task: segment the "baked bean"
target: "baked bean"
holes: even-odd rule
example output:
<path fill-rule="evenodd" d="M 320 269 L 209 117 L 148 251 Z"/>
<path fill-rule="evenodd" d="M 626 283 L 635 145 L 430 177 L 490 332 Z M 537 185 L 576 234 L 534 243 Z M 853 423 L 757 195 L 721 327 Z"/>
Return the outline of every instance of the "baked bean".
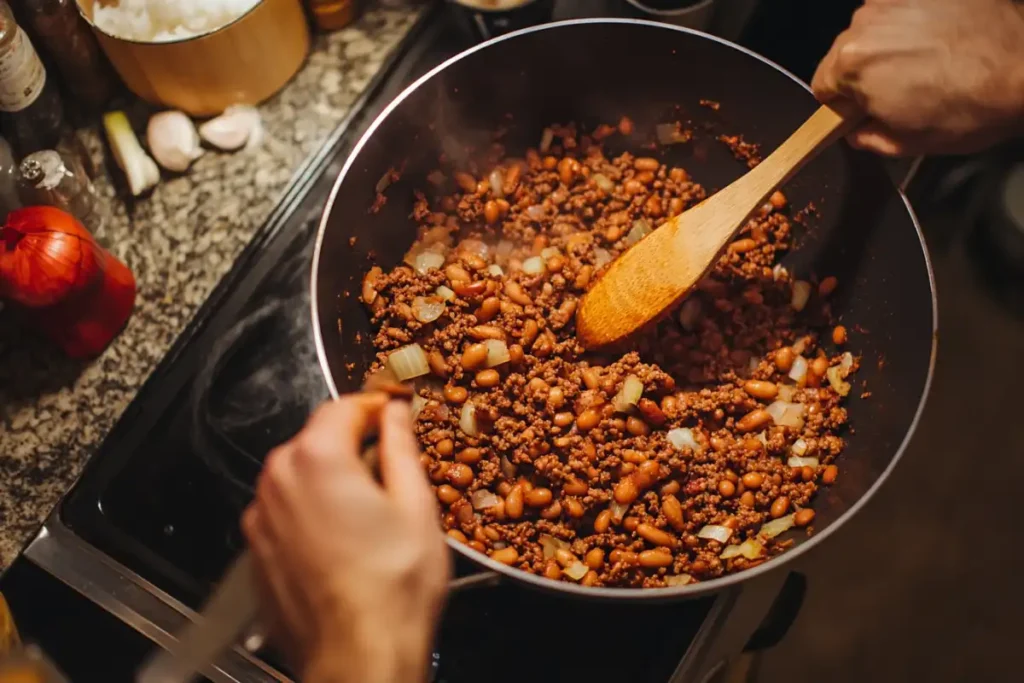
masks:
<path fill-rule="evenodd" d="M 481 553 L 486 553 L 486 546 L 482 543 L 476 540 L 472 540 L 467 543 L 468 546 Z"/>
<path fill-rule="evenodd" d="M 634 436 L 644 436 L 650 433 L 650 427 L 642 420 L 633 416 L 629 416 L 627 419 L 626 428 L 629 433 Z"/>
<path fill-rule="evenodd" d="M 678 531 L 683 531 L 685 528 L 685 522 L 683 510 L 680 501 L 673 495 L 665 495 L 662 499 L 661 510 L 669 524 Z"/>
<path fill-rule="evenodd" d="M 742 238 L 731 243 L 728 247 L 728 252 L 739 254 L 744 253 L 756 248 L 757 244 L 754 239 L 746 238 Z"/>
<path fill-rule="evenodd" d="M 518 561 L 519 557 L 518 551 L 513 547 L 510 546 L 497 550 L 492 551 L 490 555 L 493 560 L 506 565 L 513 565 Z"/>
<path fill-rule="evenodd" d="M 443 461 L 436 463 L 430 471 L 429 476 L 432 482 L 440 484 L 446 481 L 446 475 L 451 463 Z"/>
<path fill-rule="evenodd" d="M 447 531 L 447 535 L 457 541 L 464 544 L 468 542 L 468 540 L 464 533 L 457 529 L 451 529 Z"/>
<path fill-rule="evenodd" d="M 810 363 L 810 369 L 813 374 L 819 378 L 825 376 L 829 366 L 828 359 L 819 356 Z"/>
<path fill-rule="evenodd" d="M 477 180 L 471 175 L 464 172 L 456 172 L 453 177 L 460 188 L 467 193 L 475 193 L 477 188 Z"/>
<path fill-rule="evenodd" d="M 520 338 L 520 342 L 524 348 L 531 347 L 539 332 L 539 328 L 535 320 L 529 319 L 523 325 L 523 330 Z"/>
<path fill-rule="evenodd" d="M 724 479 L 719 481 L 717 489 L 720 495 L 727 498 L 731 497 L 735 494 L 736 490 L 735 484 L 727 479 Z"/>
<path fill-rule="evenodd" d="M 443 484 L 437 487 L 437 496 L 440 501 L 446 505 L 450 505 L 461 499 L 462 495 L 458 490 L 447 484 Z"/>
<path fill-rule="evenodd" d="M 562 513 L 562 506 L 559 501 L 555 501 L 543 509 L 540 514 L 541 518 L 548 520 L 553 520 L 559 518 Z"/>
<path fill-rule="evenodd" d="M 461 360 L 462 367 L 467 370 L 477 369 L 487 361 L 488 349 L 486 345 L 482 343 L 475 343 L 469 345 L 464 349 Z"/>
<path fill-rule="evenodd" d="M 837 478 L 839 471 L 837 465 L 829 465 L 825 467 L 822 476 L 822 483 L 826 485 L 830 485 L 834 483 Z"/>
<path fill-rule="evenodd" d="M 492 388 L 498 385 L 500 381 L 500 375 L 498 371 L 492 368 L 477 372 L 474 379 L 477 385 L 483 388 Z"/>
<path fill-rule="evenodd" d="M 602 534 L 608 531 L 610 527 L 612 514 L 610 510 L 606 509 L 599 513 L 594 522 L 593 526 L 595 533 Z"/>
<path fill-rule="evenodd" d="M 524 501 L 529 507 L 540 508 L 545 507 L 551 503 L 553 496 L 551 490 L 546 488 L 534 488 L 524 495 Z"/>
<path fill-rule="evenodd" d="M 602 548 L 594 548 L 589 550 L 585 556 L 584 563 L 591 569 L 596 570 L 600 569 L 604 566 L 605 552 Z"/>
<path fill-rule="evenodd" d="M 586 289 L 590 283 L 593 272 L 593 266 L 587 264 L 580 267 L 576 274 L 574 285 L 577 289 Z"/>
<path fill-rule="evenodd" d="M 614 243 L 621 238 L 623 234 L 623 230 L 620 226 L 612 225 L 606 229 L 604 236 L 606 240 L 610 243 Z"/>
<path fill-rule="evenodd" d="M 463 449 L 456 455 L 456 459 L 458 462 L 468 464 L 468 465 L 475 464 L 480 461 L 482 457 L 482 453 L 481 449 L 473 447 L 468 447 Z"/>
<path fill-rule="evenodd" d="M 576 419 L 576 424 L 579 429 L 585 431 L 591 430 L 599 424 L 601 416 L 597 411 L 591 408 L 588 408 L 581 413 Z"/>
<path fill-rule="evenodd" d="M 750 491 L 745 491 L 740 497 L 739 501 L 741 506 L 747 508 L 752 508 L 756 505 L 756 500 L 754 494 Z"/>
<path fill-rule="evenodd" d="M 552 422 L 558 427 L 566 427 L 570 425 L 574 422 L 575 418 L 571 412 L 563 412 L 555 414 Z"/>
<path fill-rule="evenodd" d="M 680 491 L 681 487 L 680 482 L 673 480 L 666 483 L 661 487 L 660 492 L 663 495 L 674 495 Z"/>
<path fill-rule="evenodd" d="M 631 449 L 623 451 L 621 458 L 626 462 L 636 465 L 647 461 L 647 455 L 643 452 Z"/>
<path fill-rule="evenodd" d="M 599 575 L 594 571 L 592 570 L 587 572 L 581 580 L 580 585 L 590 587 L 598 585 L 599 581 Z"/>
<path fill-rule="evenodd" d="M 790 504 L 789 498 L 785 496 L 780 496 L 773 501 L 770 507 L 770 515 L 774 518 L 778 518 L 784 516 L 788 511 Z"/>
<path fill-rule="evenodd" d="M 451 403 L 460 404 L 466 401 L 468 397 L 468 390 L 463 387 L 459 386 L 446 385 L 443 390 L 443 394 L 446 400 Z"/>
<path fill-rule="evenodd" d="M 560 580 L 562 576 L 561 568 L 558 565 L 554 560 L 550 560 L 545 564 L 544 571 L 544 576 L 549 579 L 554 580 Z"/>
<path fill-rule="evenodd" d="M 634 160 L 634 168 L 639 171 L 656 172 L 660 167 L 660 163 L 657 159 L 648 157 L 639 157 Z"/>
<path fill-rule="evenodd" d="M 571 552 L 563 548 L 557 548 L 555 551 L 555 559 L 561 567 L 568 567 L 579 561 Z"/>
<path fill-rule="evenodd" d="M 535 398 L 543 398 L 550 388 L 548 384 L 543 380 L 535 376 L 528 384 L 528 390 L 533 394 Z"/>
<path fill-rule="evenodd" d="M 453 485 L 459 488 L 466 488 L 471 484 L 474 478 L 473 470 L 467 465 L 463 463 L 454 463 L 449 468 L 446 474 L 447 479 Z"/>
<path fill-rule="evenodd" d="M 480 306 L 474 314 L 479 323 L 486 323 L 493 319 L 500 311 L 500 298 L 491 296 L 482 301 Z"/>
<path fill-rule="evenodd" d="M 827 297 L 833 293 L 837 287 L 838 281 L 836 277 L 832 276 L 828 276 L 821 280 L 818 288 L 818 292 L 821 297 Z"/>
<path fill-rule="evenodd" d="M 558 409 L 564 405 L 565 401 L 564 391 L 559 387 L 556 386 L 551 388 L 548 395 L 547 402 L 550 407 L 554 409 Z"/>
<path fill-rule="evenodd" d="M 775 398 L 778 393 L 778 388 L 776 384 L 770 381 L 756 380 L 748 380 L 744 385 L 744 390 L 753 397 L 763 400 L 770 400 Z"/>
<path fill-rule="evenodd" d="M 794 520 L 794 524 L 798 527 L 804 527 L 810 524 L 813 520 L 815 516 L 815 511 L 810 508 L 803 508 L 795 513 Z"/>
<path fill-rule="evenodd" d="M 672 565 L 674 560 L 672 553 L 661 550 L 646 550 L 639 553 L 638 560 L 640 566 L 647 568 L 654 568 L 667 567 Z"/>
<path fill-rule="evenodd" d="M 558 171 L 561 182 L 567 187 L 571 186 L 580 170 L 580 166 L 578 162 L 570 157 L 566 157 L 558 162 Z"/>
<path fill-rule="evenodd" d="M 559 160 L 555 157 L 550 155 L 543 158 L 542 164 L 543 168 L 547 170 L 554 170 L 557 166 Z"/>
<path fill-rule="evenodd" d="M 448 438 L 444 438 L 435 444 L 435 449 L 440 457 L 448 457 L 454 452 L 454 443 L 452 439 Z"/>
<path fill-rule="evenodd" d="M 523 306 L 529 306 L 533 304 L 532 299 L 528 296 L 519 283 L 513 280 L 507 280 L 504 289 L 506 294 L 513 302 Z"/>
<path fill-rule="evenodd" d="M 760 488 L 763 483 L 764 479 L 763 475 L 758 472 L 747 472 L 742 476 L 741 481 L 746 488 L 755 490 Z"/>
<path fill-rule="evenodd" d="M 676 539 L 669 533 L 649 524 L 644 523 L 637 526 L 636 531 L 639 536 L 650 543 L 657 546 L 674 547 L 677 545 Z"/>
<path fill-rule="evenodd" d="M 647 479 L 644 481 L 634 478 L 642 488 L 647 488 L 655 481 L 659 479 L 663 476 L 661 466 L 657 461 L 652 460 L 648 460 L 640 464 L 638 469 L 638 473 L 644 475 Z"/>
<path fill-rule="evenodd" d="M 839 345 L 845 344 L 847 340 L 847 329 L 842 325 L 837 325 L 832 332 L 832 340 L 834 344 Z"/>
<path fill-rule="evenodd" d="M 564 268 L 565 262 L 564 258 L 561 256 L 556 254 L 548 258 L 545 264 L 548 272 L 554 273 L 558 273 Z"/>
<path fill-rule="evenodd" d="M 522 517 L 524 509 L 524 495 L 522 487 L 516 484 L 505 498 L 505 510 L 507 518 L 515 520 Z"/>
<path fill-rule="evenodd" d="M 498 340 L 504 340 L 505 336 L 504 332 L 498 327 L 487 325 L 478 325 L 467 329 L 466 332 L 470 337 L 481 341 L 489 339 Z"/>
<path fill-rule="evenodd" d="M 445 269 L 445 273 L 448 279 L 452 283 L 467 283 L 472 280 L 472 276 L 462 267 L 456 264 L 450 264 Z"/>
<path fill-rule="evenodd" d="M 687 182 L 689 178 L 688 173 L 683 169 L 678 167 L 674 167 L 669 170 L 669 178 L 676 183 L 680 183 Z"/>
<path fill-rule="evenodd" d="M 812 481 L 815 477 L 815 473 L 814 468 L 808 466 L 804 466 L 800 469 L 801 475 L 801 479 L 806 482 Z"/>
<path fill-rule="evenodd" d="M 775 351 L 774 362 L 779 371 L 786 373 L 791 370 L 796 355 L 791 347 L 783 347 Z"/>
<path fill-rule="evenodd" d="M 742 432 L 748 432 L 757 430 L 769 424 L 772 420 L 771 414 L 763 409 L 757 409 L 747 414 L 736 423 L 736 428 Z"/>
<path fill-rule="evenodd" d="M 579 496 L 586 495 L 589 489 L 589 485 L 585 481 L 575 478 L 569 478 L 563 485 L 563 491 L 566 495 Z"/>
<path fill-rule="evenodd" d="M 485 294 L 487 291 L 487 282 L 481 281 L 477 281 L 471 282 L 459 280 L 452 283 L 452 288 L 457 295 L 466 298 L 475 298 Z"/>
<path fill-rule="evenodd" d="M 624 528 L 627 532 L 632 532 L 636 530 L 640 523 L 638 518 L 634 516 L 629 516 L 622 519 L 622 524 Z"/>
<path fill-rule="evenodd" d="M 518 344 L 512 344 L 508 346 L 509 362 L 514 365 L 518 365 L 522 363 L 525 357 L 523 347 Z"/>
<path fill-rule="evenodd" d="M 769 198 L 769 203 L 777 210 L 785 208 L 787 204 L 787 200 L 784 194 L 780 191 L 776 190 Z"/>
<path fill-rule="evenodd" d="M 585 513 L 585 508 L 579 501 L 573 498 L 565 499 L 565 507 L 566 511 L 571 518 L 581 518 Z"/>
<path fill-rule="evenodd" d="M 742 443 L 744 450 L 754 453 L 765 451 L 765 446 L 758 438 L 745 438 Z"/>

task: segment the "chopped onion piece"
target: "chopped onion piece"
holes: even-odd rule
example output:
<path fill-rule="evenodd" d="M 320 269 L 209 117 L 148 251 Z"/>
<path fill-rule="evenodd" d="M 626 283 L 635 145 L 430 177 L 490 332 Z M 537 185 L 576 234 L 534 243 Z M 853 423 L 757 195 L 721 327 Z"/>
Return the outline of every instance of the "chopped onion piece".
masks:
<path fill-rule="evenodd" d="M 494 264 L 489 265 L 487 271 L 491 275 L 495 277 L 500 277 L 504 275 L 504 272 L 500 265 Z"/>
<path fill-rule="evenodd" d="M 505 341 L 492 339 L 488 339 L 483 342 L 487 348 L 487 354 L 485 363 L 487 368 L 492 368 L 505 363 L 509 362 L 510 358 L 509 350 Z"/>
<path fill-rule="evenodd" d="M 853 368 L 854 359 L 850 351 L 843 354 L 839 367 L 845 372 L 849 372 Z"/>
<path fill-rule="evenodd" d="M 560 539 L 558 539 L 547 534 L 542 534 L 538 537 L 538 541 L 543 549 L 543 555 L 544 559 L 550 559 L 554 558 L 557 550 L 561 549 L 566 551 L 570 551 L 570 544 Z"/>
<path fill-rule="evenodd" d="M 468 436 L 477 436 L 479 433 L 475 412 L 476 414 L 475 405 L 468 400 L 463 406 L 461 410 L 459 424 L 461 430 Z"/>
<path fill-rule="evenodd" d="M 441 285 L 436 288 L 435 292 L 437 296 L 446 301 L 450 301 L 455 300 L 456 296 L 454 291 L 445 285 Z"/>
<path fill-rule="evenodd" d="M 537 256 L 526 259 L 527 260 L 523 261 L 522 268 L 523 272 L 531 275 L 535 275 L 543 273 L 545 269 L 544 261 L 541 257 Z"/>
<path fill-rule="evenodd" d="M 754 437 L 763 444 L 767 448 L 768 444 L 768 440 L 765 431 L 763 430 Z"/>
<path fill-rule="evenodd" d="M 547 153 L 549 150 L 554 140 L 554 131 L 550 128 L 545 128 L 544 127 L 538 150 L 542 153 Z"/>
<path fill-rule="evenodd" d="M 664 579 L 667 586 L 676 586 L 687 585 L 693 581 L 693 577 L 688 574 L 681 574 L 677 575 L 669 576 Z"/>
<path fill-rule="evenodd" d="M 731 528 L 719 525 L 709 524 L 701 528 L 697 534 L 698 538 L 705 539 L 715 540 L 721 543 L 726 543 L 729 539 L 733 531 Z"/>
<path fill-rule="evenodd" d="M 431 323 L 441 317 L 445 310 L 445 304 L 444 300 L 436 296 L 430 297 L 414 297 L 411 307 L 414 316 L 419 322 L 426 323 Z"/>
<path fill-rule="evenodd" d="M 392 371 L 399 382 L 425 375 L 430 372 L 426 354 L 419 344 L 413 343 L 396 350 L 389 355 L 386 362 L 388 368 Z"/>
<path fill-rule="evenodd" d="M 471 494 L 471 502 L 475 510 L 483 510 L 491 508 L 501 503 L 502 499 L 488 489 L 478 489 Z"/>
<path fill-rule="evenodd" d="M 544 218 L 546 212 L 544 206 L 537 204 L 527 207 L 525 212 L 530 219 L 538 221 Z"/>
<path fill-rule="evenodd" d="M 696 452 L 700 449 L 700 445 L 696 440 L 693 431 L 688 428 L 677 428 L 669 431 L 666 436 L 669 442 L 677 449 L 689 448 Z"/>
<path fill-rule="evenodd" d="M 516 478 L 517 472 L 516 466 L 506 457 L 502 456 L 500 460 L 500 466 L 503 476 L 507 479 L 512 480 Z"/>
<path fill-rule="evenodd" d="M 418 394 L 414 394 L 411 399 L 411 412 L 413 421 L 417 420 L 423 409 L 427 403 L 427 399 Z"/>
<path fill-rule="evenodd" d="M 809 282 L 799 280 L 793 282 L 792 289 L 791 307 L 797 311 L 802 311 L 805 307 L 811 295 L 812 287 Z"/>
<path fill-rule="evenodd" d="M 643 393 L 644 385 L 636 376 L 631 374 L 625 378 L 622 386 L 619 391 L 612 400 L 613 407 L 618 412 L 628 412 L 632 407 L 636 405 Z"/>
<path fill-rule="evenodd" d="M 614 183 L 605 175 L 598 173 L 591 176 L 598 188 L 606 192 L 612 192 L 614 188 Z"/>
<path fill-rule="evenodd" d="M 491 171 L 488 178 L 492 193 L 499 197 L 504 197 L 504 174 L 501 168 L 499 167 Z"/>
<path fill-rule="evenodd" d="M 617 523 L 621 522 L 629 508 L 629 504 L 623 504 L 613 500 L 610 505 L 609 508 L 612 514 L 612 519 Z"/>
<path fill-rule="evenodd" d="M 750 560 L 758 559 L 763 553 L 764 549 L 761 543 L 754 539 L 748 539 L 739 544 L 729 545 L 724 549 L 720 555 L 720 559 L 731 559 L 737 557 L 742 556 Z"/>
<path fill-rule="evenodd" d="M 788 458 L 787 465 L 793 468 L 801 468 L 805 466 L 816 467 L 819 465 L 819 460 L 815 457 L 802 457 L 794 455 Z"/>
<path fill-rule="evenodd" d="M 439 269 L 444 265 L 445 257 L 443 254 L 432 251 L 422 251 L 415 256 L 413 265 L 416 271 L 423 274 L 432 269 Z"/>
<path fill-rule="evenodd" d="M 773 268 L 772 272 L 774 281 L 778 282 L 787 278 L 789 274 L 787 269 L 780 264 L 776 264 Z"/>
<path fill-rule="evenodd" d="M 794 442 L 791 447 L 791 452 L 796 456 L 803 456 L 806 454 L 808 447 L 806 441 L 801 438 Z"/>
<path fill-rule="evenodd" d="M 834 391 L 841 396 L 847 396 L 851 389 L 851 385 L 843 379 L 841 366 L 832 366 L 827 369 L 826 376 L 830 384 Z"/>
<path fill-rule="evenodd" d="M 790 403 L 783 401 L 774 401 L 766 410 L 772 416 L 773 420 L 776 425 L 796 429 L 802 428 L 804 424 L 804 418 L 805 408 L 803 404 L 795 403 Z"/>
<path fill-rule="evenodd" d="M 564 574 L 576 581 L 581 580 L 587 573 L 590 569 L 585 564 L 577 560 L 563 570 Z"/>
<path fill-rule="evenodd" d="M 685 300 L 680 310 L 679 319 L 680 323 L 685 330 L 689 331 L 693 331 L 700 316 L 702 308 L 700 298 L 695 296 L 691 296 Z"/>
<path fill-rule="evenodd" d="M 508 240 L 500 240 L 495 247 L 495 258 L 499 260 L 504 260 L 508 258 L 513 251 L 515 246 L 514 243 Z"/>
<path fill-rule="evenodd" d="M 788 376 L 797 383 L 804 381 L 808 370 L 808 364 L 806 359 L 801 356 L 797 356 L 794 360 Z"/>
<path fill-rule="evenodd" d="M 427 181 L 436 186 L 443 185 L 446 181 L 446 176 L 439 170 L 435 170 L 427 175 Z"/>
<path fill-rule="evenodd" d="M 612 259 L 611 253 L 602 248 L 596 248 L 593 250 L 595 261 L 595 267 L 599 269 L 611 261 Z"/>
<path fill-rule="evenodd" d="M 658 142 L 662 145 L 668 145 L 688 142 L 691 138 L 689 134 L 681 128 L 678 122 L 672 123 L 656 124 L 655 129 Z"/>
<path fill-rule="evenodd" d="M 459 245 L 459 249 L 464 252 L 477 255 L 486 260 L 489 256 L 489 248 L 487 244 L 480 240 L 476 239 L 464 239 Z"/>
<path fill-rule="evenodd" d="M 547 247 L 541 250 L 540 255 L 543 259 L 549 259 L 554 256 L 560 255 L 560 250 L 556 247 Z"/>
<path fill-rule="evenodd" d="M 796 394 L 796 388 L 790 385 L 778 384 L 778 398 L 784 401 L 791 402 Z"/>
<path fill-rule="evenodd" d="M 639 219 L 634 222 L 630 231 L 626 237 L 626 243 L 630 246 L 638 242 L 651 232 L 651 227 L 644 219 Z"/>
<path fill-rule="evenodd" d="M 375 187 L 375 192 L 378 194 L 382 194 L 393 182 L 399 178 L 398 173 L 393 168 L 389 168 L 378 181 Z"/>
<path fill-rule="evenodd" d="M 768 539 L 773 538 L 790 529 L 795 525 L 795 513 L 788 515 L 768 522 L 762 526 L 757 535 L 759 537 Z"/>
<path fill-rule="evenodd" d="M 791 347 L 794 354 L 798 355 L 802 355 L 806 349 L 809 342 L 809 337 L 805 336 L 799 339 Z"/>

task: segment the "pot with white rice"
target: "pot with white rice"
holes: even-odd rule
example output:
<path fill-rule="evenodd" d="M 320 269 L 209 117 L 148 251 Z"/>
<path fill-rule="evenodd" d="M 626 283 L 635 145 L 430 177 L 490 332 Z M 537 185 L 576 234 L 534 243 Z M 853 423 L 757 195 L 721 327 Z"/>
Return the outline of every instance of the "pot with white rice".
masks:
<path fill-rule="evenodd" d="M 300 68 L 309 50 L 309 30 L 300 0 L 77 0 L 80 11 L 93 28 L 101 45 L 126 85 L 142 99 L 198 116 L 217 115 L 232 104 L 256 104 L 275 94 Z"/>

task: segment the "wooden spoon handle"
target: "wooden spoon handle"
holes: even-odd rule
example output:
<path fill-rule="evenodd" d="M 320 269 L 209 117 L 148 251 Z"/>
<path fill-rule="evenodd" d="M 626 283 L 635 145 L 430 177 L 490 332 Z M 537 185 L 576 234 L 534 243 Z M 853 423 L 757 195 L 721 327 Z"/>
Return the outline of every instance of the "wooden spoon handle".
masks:
<path fill-rule="evenodd" d="M 724 190 L 750 203 L 750 212 L 754 211 L 779 187 L 787 182 L 810 160 L 814 158 L 819 151 L 850 131 L 859 123 L 864 115 L 848 106 L 821 105 L 795 132 L 758 165 Z"/>

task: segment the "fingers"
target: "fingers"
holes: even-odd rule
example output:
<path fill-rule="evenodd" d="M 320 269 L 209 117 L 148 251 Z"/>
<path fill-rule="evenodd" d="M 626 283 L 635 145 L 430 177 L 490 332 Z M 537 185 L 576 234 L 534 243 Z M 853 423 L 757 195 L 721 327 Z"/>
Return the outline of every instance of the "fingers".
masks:
<path fill-rule="evenodd" d="M 369 431 L 376 429 L 380 414 L 388 399 L 386 395 L 378 393 L 365 393 L 345 396 L 322 405 L 316 410 L 300 433 L 293 441 L 303 456 L 303 460 L 325 464 L 342 464 L 357 465 L 363 470 L 360 459 L 363 440 Z"/>
<path fill-rule="evenodd" d="M 404 402 L 390 401 L 383 410 L 381 419 L 380 466 L 381 476 L 386 490 L 403 511 L 410 515 L 421 516 L 432 521 L 436 520 L 434 495 L 427 481 L 419 458 L 420 452 L 413 429 L 413 423 L 409 406 Z"/>
<path fill-rule="evenodd" d="M 885 156 L 894 157 L 906 156 L 912 153 L 905 140 L 898 137 L 883 124 L 877 121 L 869 121 L 851 133 L 847 138 L 851 146 Z"/>

